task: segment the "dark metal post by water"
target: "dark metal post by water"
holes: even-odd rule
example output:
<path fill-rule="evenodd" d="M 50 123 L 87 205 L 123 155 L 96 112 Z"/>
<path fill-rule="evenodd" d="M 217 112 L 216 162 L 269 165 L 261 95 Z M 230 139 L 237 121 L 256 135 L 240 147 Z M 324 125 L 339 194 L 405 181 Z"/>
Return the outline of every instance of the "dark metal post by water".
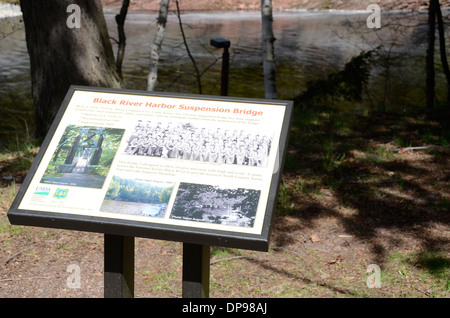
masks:
<path fill-rule="evenodd" d="M 104 239 L 104 298 L 134 298 L 134 248 L 135 246 L 134 237 L 129 237 L 125 236 L 105 234 Z"/>
<path fill-rule="evenodd" d="M 210 247 L 205 245 L 183 243 L 183 261 L 182 284 L 182 298 L 209 298 L 209 287 L 210 265 Z"/>
<path fill-rule="evenodd" d="M 222 48 L 224 49 L 222 57 L 222 61 L 221 82 L 221 95 L 224 96 L 228 96 L 228 88 L 229 66 L 229 52 L 228 50 L 230 46 L 230 41 L 222 38 L 215 38 L 210 40 L 210 44 L 215 47 L 218 48 Z"/>

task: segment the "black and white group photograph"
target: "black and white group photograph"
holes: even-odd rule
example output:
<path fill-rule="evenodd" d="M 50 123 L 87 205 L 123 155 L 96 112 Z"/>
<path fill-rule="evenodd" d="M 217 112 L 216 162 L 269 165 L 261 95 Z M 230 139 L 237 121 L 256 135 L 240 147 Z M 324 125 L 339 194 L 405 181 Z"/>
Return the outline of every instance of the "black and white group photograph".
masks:
<path fill-rule="evenodd" d="M 271 133 L 252 132 L 241 129 L 229 129 L 221 127 L 210 128 L 197 125 L 187 122 L 177 122 L 145 121 L 139 120 L 133 129 L 133 133 L 128 138 L 125 154 L 132 155 L 157 157 L 173 159 L 192 160 L 214 163 L 218 163 L 265 167 L 269 156 L 272 140 Z"/>
<path fill-rule="evenodd" d="M 226 225 L 245 227 L 253 227 L 254 223 L 260 195 L 260 191 L 258 190 L 239 188 L 223 188 L 218 186 L 188 183 L 180 183 L 171 212 L 170 218 L 189 221 L 194 221 Z"/>

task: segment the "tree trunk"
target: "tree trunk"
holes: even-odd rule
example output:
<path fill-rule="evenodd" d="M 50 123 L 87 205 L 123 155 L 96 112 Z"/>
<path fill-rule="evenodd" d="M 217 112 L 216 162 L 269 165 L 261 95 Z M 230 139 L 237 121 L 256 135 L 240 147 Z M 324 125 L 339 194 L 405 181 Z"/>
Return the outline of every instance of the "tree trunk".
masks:
<path fill-rule="evenodd" d="M 116 24 L 117 22 L 119 40 L 118 41 L 118 48 L 116 60 L 116 68 L 119 75 L 122 79 L 122 64 L 125 53 L 126 41 L 126 37 L 124 29 L 125 20 L 127 15 L 128 9 L 130 2 L 130 0 L 123 0 L 122 6 L 119 14 L 115 16 Z"/>
<path fill-rule="evenodd" d="M 435 81 L 434 58 L 435 35 L 436 23 L 436 1 L 430 0 L 428 14 L 428 28 L 429 26 L 428 35 L 428 46 L 426 56 L 426 106 L 430 109 L 434 107 L 435 93 L 434 94 L 435 86 Z"/>
<path fill-rule="evenodd" d="M 447 106 L 450 106 L 450 69 L 448 63 L 446 52 L 445 33 L 444 29 L 444 25 L 442 13 L 438 0 L 434 0 L 437 2 L 436 7 L 436 13 L 438 26 L 439 36 L 440 51 L 441 61 L 444 73 L 446 78 L 447 84 Z"/>
<path fill-rule="evenodd" d="M 272 13 L 272 0 L 261 0 L 262 26 L 262 37 L 263 59 L 264 82 L 265 94 L 266 99 L 277 99 L 276 83 L 276 79 L 274 47 L 275 38 L 273 33 L 272 24 L 273 20 Z"/>
<path fill-rule="evenodd" d="M 147 91 L 154 91 L 157 83 L 158 69 L 159 55 L 164 37 L 166 23 L 168 14 L 169 0 L 161 0 L 160 7 L 159 15 L 157 21 L 157 31 L 154 38 L 152 45 L 150 57 L 150 64 L 148 77 L 147 82 Z"/>
<path fill-rule="evenodd" d="M 77 1 L 80 11 L 78 17 L 80 21 L 79 28 L 71 26 L 67 21 L 71 14 L 67 12 L 68 6 L 74 3 L 70 0 L 60 0 L 56 1 L 48 0 L 20 0 L 25 28 L 27 45 L 30 58 L 32 90 L 35 110 L 35 136 L 39 139 L 44 138 L 57 112 L 70 85 L 78 85 L 112 87 L 120 88 L 121 82 L 116 71 L 114 57 L 101 5 L 100 0 L 81 0 Z"/>

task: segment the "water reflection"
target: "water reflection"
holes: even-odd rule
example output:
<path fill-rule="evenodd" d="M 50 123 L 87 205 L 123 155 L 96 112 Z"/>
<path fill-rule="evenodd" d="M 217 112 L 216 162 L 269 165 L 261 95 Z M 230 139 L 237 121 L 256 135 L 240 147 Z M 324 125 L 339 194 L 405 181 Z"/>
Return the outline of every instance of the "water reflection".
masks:
<path fill-rule="evenodd" d="M 329 73 L 338 71 L 354 56 L 365 50 L 369 50 L 383 44 L 384 64 L 377 64 L 373 71 L 377 77 L 373 82 L 379 89 L 371 99 L 373 103 L 382 103 L 387 95 L 385 87 L 389 87 L 389 100 L 392 105 L 408 105 L 423 99 L 423 63 L 426 46 L 426 13 L 385 13 L 382 18 L 382 29 L 376 32 L 367 28 L 366 21 L 369 13 L 344 11 L 292 11 L 294 12 L 274 12 L 275 51 L 277 63 L 277 86 L 279 99 L 290 99 L 305 90 L 309 81 L 326 77 Z M 202 77 L 203 94 L 220 95 L 220 74 L 222 50 L 209 46 L 210 38 L 223 37 L 231 41 L 231 55 L 229 95 L 264 98 L 261 52 L 261 25 L 259 12 L 190 12 L 182 14 L 182 18 L 190 49 L 199 65 L 200 70 L 205 72 Z M 30 87 L 29 64 L 23 27 L 0 39 L 0 105 L 4 120 L 0 124 L 0 142 L 5 142 L 5 135 L 10 141 L 18 137 L 23 137 L 24 133 L 32 128 L 32 111 Z M 154 36 L 157 13 L 139 12 L 129 12 L 126 22 L 127 45 L 123 67 L 126 88 L 146 90 L 150 47 Z M 181 36 L 176 15 L 171 12 L 161 54 L 158 91 L 197 93 L 192 64 L 188 58 Z M 117 37 L 116 25 L 114 19 L 115 11 L 107 10 L 105 14 L 112 39 Z"/>
<path fill-rule="evenodd" d="M 277 63 L 281 70 L 279 94 L 282 98 L 289 98 L 296 94 L 302 85 L 311 79 L 337 69 L 361 50 L 346 38 L 346 27 L 344 23 L 349 19 L 355 21 L 363 18 L 363 14 L 352 14 L 293 12 L 277 12 L 274 17 L 274 27 Z M 250 97 L 265 97 L 262 90 L 261 49 L 261 29 L 260 14 L 256 12 L 244 12 L 184 13 L 182 17 L 190 48 L 196 60 L 205 69 L 215 62 L 221 55 L 221 50 L 210 47 L 209 42 L 212 37 L 223 37 L 231 41 L 230 95 L 241 95 L 245 92 Z M 156 14 L 140 13 L 131 13 L 127 18 L 126 31 L 128 35 L 124 71 L 128 75 L 129 85 L 139 89 L 145 89 L 148 55 L 153 37 L 153 26 L 156 20 Z M 193 82 L 191 66 L 184 47 L 175 15 L 170 15 L 161 55 L 161 72 L 158 89 L 165 91 L 192 91 L 196 86 L 189 87 Z M 206 94 L 218 94 L 220 63 L 216 63 L 204 76 L 203 81 L 207 87 Z M 112 37 L 116 34 L 112 13 L 108 12 L 107 16 Z M 290 74 L 283 74 L 284 67 L 290 69 Z M 360 20 L 364 25 L 366 20 Z"/>

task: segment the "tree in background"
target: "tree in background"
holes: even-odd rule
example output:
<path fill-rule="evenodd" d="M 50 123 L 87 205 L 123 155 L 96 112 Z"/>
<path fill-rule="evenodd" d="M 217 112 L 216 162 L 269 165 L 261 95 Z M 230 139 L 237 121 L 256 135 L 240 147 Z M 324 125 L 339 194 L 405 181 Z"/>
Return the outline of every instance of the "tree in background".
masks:
<path fill-rule="evenodd" d="M 447 82 L 448 89 L 447 96 L 447 104 L 450 104 L 450 71 L 446 55 L 445 42 L 444 25 L 439 0 L 430 0 L 428 12 L 428 25 L 429 29 L 428 34 L 428 45 L 426 57 L 426 100 L 427 108 L 433 108 L 435 103 L 435 64 L 434 60 L 436 36 L 436 20 L 439 33 L 439 37 L 440 53 L 442 66 Z"/>
<path fill-rule="evenodd" d="M 437 22 L 438 26 L 439 38 L 439 42 L 441 61 L 443 69 L 444 74 L 446 78 L 447 84 L 447 105 L 450 105 L 450 69 L 448 63 L 445 44 L 445 40 L 444 23 L 441 9 L 439 4 L 439 0 L 433 0 L 437 3 L 436 14 Z"/>
<path fill-rule="evenodd" d="M 167 17 L 169 9 L 169 0 L 161 0 L 159 13 L 157 21 L 157 30 L 151 47 L 150 62 L 148 77 L 147 82 L 147 91 L 154 91 L 156 86 L 157 82 L 159 55 L 164 37 L 166 24 L 167 22 Z"/>
<path fill-rule="evenodd" d="M 121 88 L 121 80 L 117 73 L 114 57 L 100 0 L 78 0 L 76 6 L 80 11 L 75 26 L 68 23 L 69 14 L 68 7 L 74 3 L 69 0 L 60 0 L 56 1 L 48 0 L 20 0 L 20 4 L 23 14 L 28 52 L 30 57 L 32 92 L 35 111 L 35 137 L 41 140 L 45 137 L 70 85 L 80 85 L 110 87 Z"/>
<path fill-rule="evenodd" d="M 130 0 L 123 0 L 121 9 L 119 15 L 118 13 L 115 17 L 118 29 L 118 42 L 117 40 L 118 48 L 116 60 L 116 68 L 119 75 L 122 79 L 122 65 L 125 53 L 126 41 L 126 37 L 124 29 L 124 26 L 130 2 Z"/>
<path fill-rule="evenodd" d="M 277 99 L 275 68 L 276 69 L 275 61 L 274 46 L 275 38 L 273 32 L 272 24 L 273 20 L 272 11 L 272 0 L 261 0 L 262 26 L 262 37 L 263 59 L 264 82 L 265 94 L 266 99 Z"/>
<path fill-rule="evenodd" d="M 435 95 L 434 91 L 435 87 L 435 81 L 434 58 L 435 35 L 436 21 L 436 1 L 431 0 L 429 4 L 428 15 L 428 44 L 426 58 L 426 103 L 428 108 L 432 108 L 434 105 Z"/>

